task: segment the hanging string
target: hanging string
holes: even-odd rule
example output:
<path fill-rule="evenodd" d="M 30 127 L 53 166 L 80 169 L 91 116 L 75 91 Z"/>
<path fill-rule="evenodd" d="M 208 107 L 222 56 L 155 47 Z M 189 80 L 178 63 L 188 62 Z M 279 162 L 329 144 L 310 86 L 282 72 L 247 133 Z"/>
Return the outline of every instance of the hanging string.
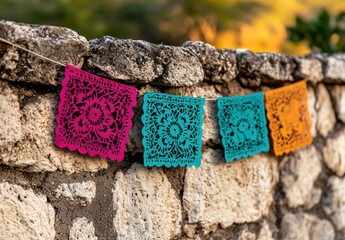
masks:
<path fill-rule="evenodd" d="M 23 47 L 12 42 L 7 40 L 0 37 L 0 42 L 2 42 L 8 44 L 25 51 L 30 53 L 47 61 L 49 61 L 60 66 L 66 67 L 65 66 L 67 65 L 60 62 L 54 60 L 44 56 L 40 54 Z"/>

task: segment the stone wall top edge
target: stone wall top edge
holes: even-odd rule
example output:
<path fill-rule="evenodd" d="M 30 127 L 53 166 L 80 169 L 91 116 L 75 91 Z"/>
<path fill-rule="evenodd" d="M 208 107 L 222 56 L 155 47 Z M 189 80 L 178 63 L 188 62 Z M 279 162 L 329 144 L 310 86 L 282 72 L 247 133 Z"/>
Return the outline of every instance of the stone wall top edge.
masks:
<path fill-rule="evenodd" d="M 131 84 L 147 84 L 168 87 L 177 87 L 194 86 L 206 81 L 218 84 L 225 84 L 234 80 L 239 81 L 243 87 L 256 88 L 262 85 L 284 85 L 304 79 L 314 84 L 320 82 L 331 84 L 345 84 L 345 53 L 328 54 L 322 53 L 301 56 L 278 53 L 262 52 L 255 53 L 246 49 L 218 49 L 208 43 L 187 41 L 181 46 L 172 46 L 150 43 L 142 40 L 122 39 L 106 36 L 88 41 L 74 31 L 63 27 L 20 23 L 2 20 L 0 24 L 0 36 L 10 41 L 60 62 L 75 65 L 97 75 Z M 63 69 L 51 63 L 4 43 L 0 43 L 0 80 L 31 83 L 56 86 L 60 85 L 63 75 Z"/>

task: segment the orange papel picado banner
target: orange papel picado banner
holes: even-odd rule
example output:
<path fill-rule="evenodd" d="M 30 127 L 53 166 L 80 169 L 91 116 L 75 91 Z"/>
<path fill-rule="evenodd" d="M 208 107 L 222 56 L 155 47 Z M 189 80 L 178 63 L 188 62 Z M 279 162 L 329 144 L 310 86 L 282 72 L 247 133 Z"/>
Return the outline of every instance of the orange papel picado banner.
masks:
<path fill-rule="evenodd" d="M 311 129 L 311 121 L 308 109 L 308 102 L 307 104 L 308 95 L 307 86 L 305 80 L 297 83 L 273 90 L 265 92 L 265 103 L 268 122 L 269 120 L 269 126 L 273 143 L 273 147 L 274 153 L 278 156 L 295 150 L 311 143 L 312 142 Z"/>

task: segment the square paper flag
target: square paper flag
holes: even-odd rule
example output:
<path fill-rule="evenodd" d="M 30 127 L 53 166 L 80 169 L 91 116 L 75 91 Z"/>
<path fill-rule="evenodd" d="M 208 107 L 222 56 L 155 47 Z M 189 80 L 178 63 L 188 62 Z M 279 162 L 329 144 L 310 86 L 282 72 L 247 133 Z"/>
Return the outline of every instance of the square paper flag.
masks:
<path fill-rule="evenodd" d="M 264 104 L 264 97 L 262 92 L 243 96 L 227 97 L 222 97 L 217 100 L 220 131 L 225 152 L 225 157 L 226 161 L 230 162 L 235 159 L 244 158 L 263 151 L 267 152 L 269 149 L 269 145 L 267 125 Z"/>
<path fill-rule="evenodd" d="M 98 155 L 103 158 L 107 158 L 114 160 L 122 161 L 126 147 L 126 143 L 128 139 L 128 133 L 132 125 L 132 118 L 134 114 L 132 109 L 136 104 L 136 99 L 137 91 L 135 88 L 96 76 L 69 65 L 66 66 L 65 73 L 65 77 L 62 82 L 62 89 L 60 95 L 60 101 L 56 118 L 57 122 L 55 141 L 56 145 L 61 148 L 67 148 L 72 151 L 77 150 L 82 154 L 88 153 L 91 156 Z"/>
<path fill-rule="evenodd" d="M 297 149 L 312 142 L 311 129 L 311 122 L 309 113 L 307 100 L 308 96 L 306 81 L 301 81 L 281 88 L 269 91 L 265 93 L 267 117 L 269 121 L 269 125 L 273 142 L 273 148 L 276 155 L 281 155 Z"/>
<path fill-rule="evenodd" d="M 201 127 L 203 123 L 203 108 L 205 100 L 201 98 L 188 97 L 149 92 L 144 95 L 144 100 L 142 121 L 144 125 L 143 129 L 144 163 L 145 166 L 159 166 L 174 167 L 187 165 L 189 167 L 193 166 L 198 167 L 201 162 L 202 131 Z"/>

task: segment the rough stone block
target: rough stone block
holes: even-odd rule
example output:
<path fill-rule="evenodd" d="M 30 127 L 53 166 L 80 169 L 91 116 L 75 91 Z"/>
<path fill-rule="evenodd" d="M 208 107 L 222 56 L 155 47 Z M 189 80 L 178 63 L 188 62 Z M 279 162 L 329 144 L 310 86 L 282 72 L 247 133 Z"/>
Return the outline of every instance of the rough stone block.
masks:
<path fill-rule="evenodd" d="M 324 219 L 320 219 L 312 215 L 302 213 L 294 214 L 290 213 L 286 213 L 283 217 L 281 226 L 282 226 L 281 232 L 282 240 L 331 240 L 335 239 L 335 233 L 334 229 L 332 225 L 329 221 Z"/>
<path fill-rule="evenodd" d="M 321 159 L 320 155 L 312 144 L 311 146 L 304 148 L 293 153 L 285 156 L 280 164 L 281 174 L 281 181 L 283 185 L 283 189 L 289 207 L 294 208 L 308 203 L 313 192 L 315 192 L 314 187 L 314 183 L 317 179 L 322 170 Z M 309 204 L 309 207 L 316 204 L 314 200 L 314 204 Z M 315 199 L 316 201 L 321 199 Z"/>
<path fill-rule="evenodd" d="M 263 154 L 230 163 L 226 163 L 220 150 L 207 149 L 203 154 L 201 167 L 196 169 L 194 168 L 188 168 L 186 172 L 184 189 L 183 202 L 184 209 L 188 216 L 188 223 L 200 223 L 205 233 L 212 231 L 220 224 L 224 228 L 228 227 L 235 223 L 239 223 L 252 222 L 256 221 L 268 213 L 274 198 L 274 190 L 278 177 L 277 163 L 275 159 Z"/>
<path fill-rule="evenodd" d="M 324 76 L 323 75 L 323 71 L 322 64 L 320 60 L 311 56 L 302 57 L 296 56 L 297 57 L 293 57 L 293 59 L 296 64 L 296 68 L 294 74 L 293 74 L 295 79 L 301 79 L 306 80 L 315 84 L 323 80 Z"/>
<path fill-rule="evenodd" d="M 253 231 L 248 230 L 248 228 L 244 228 L 241 232 L 239 236 L 238 240 L 274 240 L 273 235 L 267 222 L 266 221 L 262 221 L 264 222 L 260 225 L 260 231 L 257 233 L 251 232 Z"/>
<path fill-rule="evenodd" d="M 21 121 L 22 114 L 20 110 L 20 107 L 18 98 L 6 82 L 0 81 L 0 140 L 0 148 L 12 145 L 23 137 Z"/>
<path fill-rule="evenodd" d="M 322 151 L 324 161 L 327 167 L 337 174 L 339 176 L 343 176 L 345 173 L 345 150 L 344 146 L 345 140 L 345 128 L 341 129 L 334 138 L 328 138 L 324 147 Z"/>
<path fill-rule="evenodd" d="M 99 39 L 90 40 L 90 50 L 87 57 L 86 67 L 91 71 L 105 77 L 133 82 L 147 83 L 152 82 L 159 85 L 172 86 L 190 86 L 203 81 L 204 74 L 201 63 L 192 51 L 186 48 L 151 44 L 145 41 L 133 40 L 125 40 L 108 37 L 103 37 Z"/>
<path fill-rule="evenodd" d="M 330 218 L 336 227 L 337 231 L 342 230 L 345 228 L 345 179 L 334 176 L 331 176 L 328 180 L 326 195 L 323 199 L 323 208 L 326 213 Z"/>
<path fill-rule="evenodd" d="M 326 82 L 335 83 L 344 83 L 345 81 L 345 70 L 344 72 L 345 66 L 345 54 L 341 53 L 335 53 L 337 54 L 332 54 L 326 57 L 324 57 L 325 66 L 325 70 L 324 77 Z"/>
<path fill-rule="evenodd" d="M 181 46 L 191 49 L 198 57 L 203 67 L 204 72 L 205 76 L 204 78 L 211 81 L 216 82 L 221 82 L 219 83 L 228 82 L 234 80 L 238 75 L 236 55 L 236 51 L 226 50 L 221 50 L 217 49 L 211 45 L 203 42 L 198 41 L 196 42 L 188 41 Z"/>
<path fill-rule="evenodd" d="M 321 136 L 323 137 L 327 137 L 333 130 L 336 122 L 336 118 L 332 104 L 330 96 L 324 84 L 319 84 L 317 87 L 316 93 L 317 99 L 316 105 L 317 115 L 317 129 Z"/>
<path fill-rule="evenodd" d="M 261 82 L 269 84 L 281 84 L 294 81 L 293 75 L 296 65 L 291 57 L 282 54 L 274 53 L 259 53 L 255 54 L 248 51 L 244 53 L 238 54 L 238 64 L 240 80 L 243 85 L 250 87 L 256 86 L 260 86 Z"/>
<path fill-rule="evenodd" d="M 161 168 L 148 169 L 139 164 L 135 163 L 126 173 L 117 172 L 113 192 L 113 205 L 115 213 L 114 218 L 114 225 L 118 239 L 170 239 L 179 234 L 181 230 L 182 213 L 181 204 L 167 177 Z"/>
<path fill-rule="evenodd" d="M 64 64 L 71 64 L 77 66 L 81 66 L 84 60 L 83 56 L 88 50 L 88 43 L 86 39 L 75 32 L 69 29 L 61 27 L 42 25 L 34 25 L 18 23 L 7 21 L 0 21 L 0 37 L 15 43 L 23 47 Z M 34 55 L 4 43 L 0 42 L 0 78 L 10 81 L 18 81 L 43 84 L 48 85 L 59 85 L 62 78 L 64 68 L 60 66 L 45 60 Z"/>
<path fill-rule="evenodd" d="M 70 230 L 69 235 L 69 240 L 98 240 L 98 238 L 99 237 L 95 236 L 95 229 L 93 223 L 84 217 L 80 217 L 82 218 L 78 218 L 74 219 L 73 224 Z"/>
<path fill-rule="evenodd" d="M 91 204 L 92 200 L 95 198 L 96 192 L 96 183 L 93 181 L 87 181 L 85 182 L 80 182 L 67 184 L 67 183 L 60 184 L 55 191 L 56 192 L 56 196 L 58 199 L 61 195 L 62 196 L 69 199 L 72 203 L 77 203 L 84 206 Z"/>
<path fill-rule="evenodd" d="M 338 119 L 344 123 L 345 123 L 345 86 L 340 85 L 336 85 L 330 88 L 332 89 L 330 90 L 333 101 L 335 105 L 335 110 L 337 114 Z"/>
<path fill-rule="evenodd" d="M 55 219 L 55 213 L 53 208 L 47 201 L 47 197 L 43 195 L 35 194 L 31 189 L 27 190 L 24 189 L 20 186 L 5 182 L 0 184 L 0 239 L 22 240 L 25 239 L 54 240 L 55 236 L 55 231 L 54 227 Z"/>

